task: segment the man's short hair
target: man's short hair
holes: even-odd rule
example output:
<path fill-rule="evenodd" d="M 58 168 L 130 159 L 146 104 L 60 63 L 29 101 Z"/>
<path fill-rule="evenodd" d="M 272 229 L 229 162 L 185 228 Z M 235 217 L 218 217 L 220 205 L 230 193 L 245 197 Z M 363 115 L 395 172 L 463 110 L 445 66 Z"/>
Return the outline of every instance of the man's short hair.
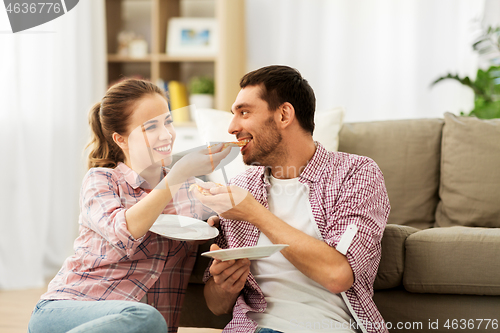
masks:
<path fill-rule="evenodd" d="M 248 86 L 262 86 L 261 98 L 267 102 L 270 110 L 274 111 L 284 103 L 288 102 L 295 108 L 295 115 L 299 123 L 304 130 L 312 134 L 314 130 L 314 116 L 316 100 L 313 89 L 303 77 L 298 70 L 287 66 L 277 65 L 272 65 L 252 71 L 246 74 L 240 81 L 240 87 L 244 88 Z"/>

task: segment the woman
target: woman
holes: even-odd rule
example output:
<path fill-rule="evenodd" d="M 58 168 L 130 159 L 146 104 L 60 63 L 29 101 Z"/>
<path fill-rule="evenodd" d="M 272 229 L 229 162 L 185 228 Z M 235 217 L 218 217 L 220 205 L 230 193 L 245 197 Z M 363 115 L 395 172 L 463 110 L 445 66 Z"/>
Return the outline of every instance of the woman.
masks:
<path fill-rule="evenodd" d="M 175 140 L 175 133 L 166 98 L 158 87 L 146 81 L 129 79 L 112 86 L 102 100 L 91 109 L 89 118 L 92 134 L 88 163 L 89 169 L 83 181 L 80 198 L 79 236 L 74 243 L 74 255 L 68 258 L 34 309 L 29 325 L 29 332 L 165 332 L 176 332 L 183 295 L 194 263 L 197 246 L 194 242 L 174 241 L 148 231 L 160 214 L 177 214 L 203 218 L 209 211 L 193 198 L 187 190 L 195 181 L 193 176 L 210 173 L 230 151 L 222 149 L 222 145 L 188 154 L 182 158 L 169 171 L 164 167 L 172 162 L 172 146 Z"/>

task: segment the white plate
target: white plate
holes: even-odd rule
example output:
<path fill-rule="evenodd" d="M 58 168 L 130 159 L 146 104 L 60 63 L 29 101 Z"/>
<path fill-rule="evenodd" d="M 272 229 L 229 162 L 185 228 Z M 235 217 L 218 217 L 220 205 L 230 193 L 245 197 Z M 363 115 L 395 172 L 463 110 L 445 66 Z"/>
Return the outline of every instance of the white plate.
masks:
<path fill-rule="evenodd" d="M 184 216 L 167 214 L 161 214 L 149 230 L 162 236 L 176 240 L 186 241 L 193 240 L 206 240 L 214 238 L 219 234 L 218 229 L 210 226 L 204 221 Z"/>
<path fill-rule="evenodd" d="M 272 244 L 274 245 L 264 246 L 245 247 L 224 249 L 206 252 L 202 253 L 201 255 L 224 261 L 235 259 L 240 259 L 244 258 L 253 259 L 265 258 L 287 247 L 287 244 Z"/>

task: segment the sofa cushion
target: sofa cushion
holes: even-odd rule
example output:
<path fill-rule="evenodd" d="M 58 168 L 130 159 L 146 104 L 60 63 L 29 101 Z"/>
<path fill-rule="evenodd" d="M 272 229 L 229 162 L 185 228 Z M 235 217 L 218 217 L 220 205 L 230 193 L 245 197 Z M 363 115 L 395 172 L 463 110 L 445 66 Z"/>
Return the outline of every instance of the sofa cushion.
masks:
<path fill-rule="evenodd" d="M 345 123 L 340 132 L 339 151 L 347 152 L 370 157 L 377 163 L 383 172 L 391 206 L 388 223 L 406 225 L 422 229 L 430 227 L 434 224 L 436 207 L 438 202 L 439 170 L 442 128 L 443 124 L 443 119 L 414 119 L 410 120 L 400 120 L 357 123 Z"/>
<path fill-rule="evenodd" d="M 402 282 L 404 268 L 405 248 L 405 242 L 407 237 L 413 233 L 418 231 L 418 229 L 406 226 L 390 224 L 386 226 L 381 243 L 382 249 L 382 256 L 376 278 L 374 284 L 374 289 L 377 290 L 394 288 L 400 286 Z"/>
<path fill-rule="evenodd" d="M 406 252 L 403 284 L 406 290 L 417 293 L 466 294 L 477 295 L 500 295 L 500 261 L 498 257 L 500 250 L 500 229 L 458 227 L 432 228 L 414 233 L 406 239 Z"/>
<path fill-rule="evenodd" d="M 472 117 L 458 117 L 450 113 L 445 113 L 445 124 L 443 130 L 440 196 L 441 200 L 438 206 L 436 214 L 436 225 L 442 227 L 457 225 L 481 227 L 500 227 L 500 197 L 499 193 L 500 179 L 500 119 L 483 120 Z"/>

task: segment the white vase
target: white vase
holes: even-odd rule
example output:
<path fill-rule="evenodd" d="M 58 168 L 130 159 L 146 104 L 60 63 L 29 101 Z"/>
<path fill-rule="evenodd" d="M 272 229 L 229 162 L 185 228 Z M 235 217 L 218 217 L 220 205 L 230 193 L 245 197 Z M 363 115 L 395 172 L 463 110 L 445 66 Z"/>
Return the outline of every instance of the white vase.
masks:
<path fill-rule="evenodd" d="M 190 105 L 195 106 L 190 108 L 191 114 L 191 118 L 194 122 L 195 118 L 195 114 L 194 113 L 196 109 L 201 109 L 206 108 L 213 109 L 214 103 L 214 96 L 209 94 L 191 94 L 189 98 Z"/>

